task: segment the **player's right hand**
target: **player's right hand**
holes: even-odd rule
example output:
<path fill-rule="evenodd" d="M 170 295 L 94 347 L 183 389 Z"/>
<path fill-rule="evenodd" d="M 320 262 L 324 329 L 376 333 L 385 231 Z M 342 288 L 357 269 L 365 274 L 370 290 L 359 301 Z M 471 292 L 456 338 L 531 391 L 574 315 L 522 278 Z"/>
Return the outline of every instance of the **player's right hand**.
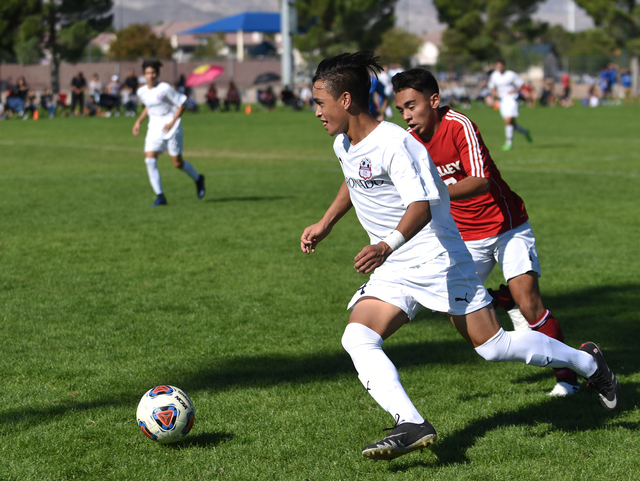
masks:
<path fill-rule="evenodd" d="M 133 135 L 137 137 L 139 133 L 140 125 L 136 122 L 133 127 L 132 131 Z"/>
<path fill-rule="evenodd" d="M 301 237 L 301 248 L 302 252 L 308 254 L 315 251 L 317 244 L 327 236 L 331 232 L 331 227 L 327 228 L 323 226 L 323 225 L 319 222 L 306 228 L 303 233 Z"/>

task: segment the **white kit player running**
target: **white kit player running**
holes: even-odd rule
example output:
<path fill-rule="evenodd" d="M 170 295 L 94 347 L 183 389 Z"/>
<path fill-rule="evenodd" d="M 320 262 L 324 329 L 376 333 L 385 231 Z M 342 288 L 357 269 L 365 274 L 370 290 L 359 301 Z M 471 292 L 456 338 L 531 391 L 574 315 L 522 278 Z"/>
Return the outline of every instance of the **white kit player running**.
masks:
<path fill-rule="evenodd" d="M 141 122 L 148 117 L 149 121 L 145 142 L 145 161 L 150 182 L 157 197 L 152 206 L 166 205 L 167 201 L 163 191 L 160 174 L 157 164 L 157 157 L 166 150 L 171 157 L 175 167 L 180 169 L 193 179 L 196 184 L 197 198 L 202 199 L 205 194 L 205 176 L 198 173 L 190 163 L 182 158 L 183 144 L 183 132 L 181 124 L 181 116 L 185 109 L 186 96 L 178 92 L 167 83 L 158 81 L 162 62 L 155 60 L 147 60 L 142 65 L 143 71 L 147 84 L 138 89 L 137 96 L 145 107 L 136 121 L 133 128 L 133 135 L 138 136 L 140 130 Z"/>
<path fill-rule="evenodd" d="M 353 207 L 371 242 L 355 256 L 355 267 L 358 272 L 371 275 L 369 281 L 359 288 L 349 304 L 351 315 L 342 339 L 343 346 L 350 355 L 362 384 L 377 403 L 395 419 L 395 425 L 385 438 L 364 448 L 361 454 L 370 459 L 391 459 L 431 445 L 436 441 L 436 430 L 417 410 L 403 388 L 396 368 L 382 349 L 383 341 L 413 318 L 422 306 L 447 314 L 458 331 L 484 359 L 491 361 L 516 361 L 540 367 L 568 367 L 590 380 L 600 395 L 601 402 L 609 411 L 618 407 L 619 385 L 596 346 L 591 342 L 577 350 L 535 331 L 506 332 L 501 327 L 489 295 L 475 272 L 475 266 L 451 216 L 448 192 L 425 148 L 405 130 L 394 124 L 376 121 L 369 112 L 368 95 L 370 85 L 369 72 L 381 70 L 374 52 L 365 51 L 328 58 L 320 63 L 313 80 L 313 96 L 317 106 L 315 114 L 331 136 L 335 137 L 334 148 L 345 177 L 335 199 L 321 220 L 305 229 L 301 237 L 301 250 L 308 254 L 315 251 L 318 243 L 328 236 L 335 224 Z"/>
<path fill-rule="evenodd" d="M 500 114 L 504 120 L 506 141 L 502 148 L 505 150 L 511 150 L 513 145 L 513 135 L 515 130 L 523 134 L 529 142 L 532 142 L 532 137 L 529 131 L 521 126 L 516 122 L 516 118 L 519 116 L 518 93 L 524 82 L 518 74 L 511 70 L 505 70 L 505 64 L 503 60 L 498 60 L 495 65 L 495 70 L 491 73 L 488 83 L 488 88 L 492 90 L 494 97 L 499 98 L 500 104 Z"/>

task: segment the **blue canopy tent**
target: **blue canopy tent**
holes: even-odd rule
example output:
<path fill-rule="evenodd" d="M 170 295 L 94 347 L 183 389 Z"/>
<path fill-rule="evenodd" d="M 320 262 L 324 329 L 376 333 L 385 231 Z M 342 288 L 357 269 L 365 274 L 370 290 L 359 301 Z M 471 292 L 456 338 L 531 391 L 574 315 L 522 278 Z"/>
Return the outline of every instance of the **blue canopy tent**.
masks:
<path fill-rule="evenodd" d="M 180 34 L 205 34 L 221 32 L 237 32 L 237 42 L 238 60 L 242 62 L 244 54 L 243 33 L 248 32 L 279 33 L 281 30 L 281 16 L 279 12 L 246 12 L 225 18 L 185 31 Z"/>

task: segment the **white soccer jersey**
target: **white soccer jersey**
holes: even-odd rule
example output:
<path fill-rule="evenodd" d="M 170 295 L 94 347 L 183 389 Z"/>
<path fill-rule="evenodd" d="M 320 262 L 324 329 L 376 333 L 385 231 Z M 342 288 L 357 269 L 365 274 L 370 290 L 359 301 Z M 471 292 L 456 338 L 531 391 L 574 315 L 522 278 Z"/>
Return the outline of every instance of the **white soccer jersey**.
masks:
<path fill-rule="evenodd" d="M 180 127 L 181 123 L 181 118 L 177 119 L 171 130 L 165 133 L 162 132 L 163 127 L 173 119 L 178 108 L 187 101 L 187 96 L 178 92 L 166 82 L 160 82 L 154 88 L 149 89 L 147 85 L 140 87 L 137 92 L 138 99 L 144 104 L 147 109 L 149 119 L 147 136 L 166 139 L 171 138 Z"/>
<path fill-rule="evenodd" d="M 445 251 L 466 250 L 450 211 L 450 202 L 447 188 L 441 179 L 426 149 L 401 127 L 387 122 L 381 122 L 375 130 L 355 146 L 350 144 L 348 137 L 344 134 L 337 136 L 334 143 L 334 150 L 341 164 L 352 202 L 360 222 L 369 235 L 372 244 L 377 244 L 395 229 L 410 203 L 418 201 L 430 201 L 432 220 L 417 234 L 396 251 L 392 253 L 379 270 L 396 269 L 419 265 L 433 259 Z"/>
<path fill-rule="evenodd" d="M 508 97 L 516 98 L 518 94 L 518 90 L 521 88 L 524 82 L 518 74 L 510 70 L 505 70 L 502 74 L 498 70 L 494 70 L 489 78 L 488 87 L 497 90 L 498 96 L 501 99 Z"/>

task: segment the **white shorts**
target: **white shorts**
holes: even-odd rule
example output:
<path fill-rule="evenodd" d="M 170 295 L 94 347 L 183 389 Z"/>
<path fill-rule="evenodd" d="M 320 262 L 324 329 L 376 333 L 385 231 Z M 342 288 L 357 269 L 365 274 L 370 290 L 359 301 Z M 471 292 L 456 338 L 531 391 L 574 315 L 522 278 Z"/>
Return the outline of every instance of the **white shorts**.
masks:
<path fill-rule="evenodd" d="M 541 269 L 534 236 L 529 221 L 520 226 L 499 235 L 480 240 L 465 242 L 476 264 L 476 271 L 483 284 L 497 263 L 499 264 L 507 281 L 513 278 L 531 271 L 535 272 L 541 277 Z"/>
<path fill-rule="evenodd" d="M 180 155 L 183 150 L 183 132 L 182 128 L 178 128 L 172 137 L 166 139 L 156 135 L 151 135 L 147 132 L 144 149 L 145 152 L 156 152 L 163 153 L 165 150 L 170 156 L 174 157 Z"/>
<path fill-rule="evenodd" d="M 519 108 L 517 98 L 513 96 L 506 96 L 500 100 L 500 113 L 503 119 L 510 118 L 517 118 L 519 115 Z"/>
<path fill-rule="evenodd" d="M 464 251 L 446 252 L 424 264 L 394 271 L 374 271 L 367 283 L 360 287 L 349 303 L 348 310 L 352 310 L 358 301 L 364 297 L 373 297 L 398 307 L 406 313 L 411 321 L 423 306 L 434 311 L 456 315 L 462 315 L 474 312 L 490 304 L 492 299 L 476 274 L 473 260 L 468 252 Z"/>

